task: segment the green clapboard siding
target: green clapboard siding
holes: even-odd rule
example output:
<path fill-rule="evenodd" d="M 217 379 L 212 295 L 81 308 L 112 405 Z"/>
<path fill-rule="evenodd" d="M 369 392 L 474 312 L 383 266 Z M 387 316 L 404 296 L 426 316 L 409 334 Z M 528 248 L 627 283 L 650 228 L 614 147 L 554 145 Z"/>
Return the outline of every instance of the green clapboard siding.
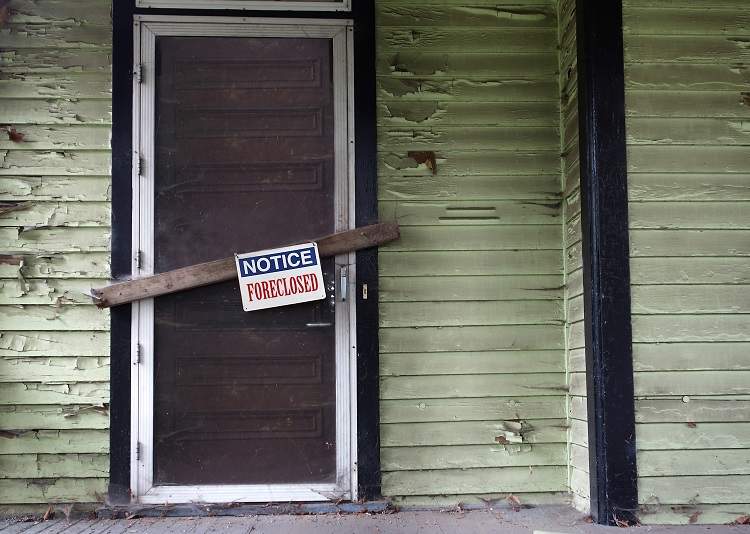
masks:
<path fill-rule="evenodd" d="M 561 131 L 560 142 L 562 158 L 562 184 L 563 188 L 562 217 L 564 228 L 564 248 L 566 356 L 567 383 L 569 390 L 567 408 L 569 421 L 568 482 L 574 506 L 587 514 L 590 508 L 590 502 L 587 416 L 586 405 L 585 343 L 582 334 L 584 314 L 583 307 L 583 276 L 581 248 L 581 214 L 580 191 L 577 94 L 577 64 L 575 0 L 559 0 L 558 5 L 559 73 L 559 82 L 561 102 Z"/>
<path fill-rule="evenodd" d="M 750 3 L 744 1 L 708 0 L 699 6 L 691 0 L 625 0 L 623 13 L 626 80 L 626 101 L 630 204 L 632 294 L 639 486 L 642 521 L 649 523 L 727 523 L 750 511 L 750 405 L 747 399 L 750 364 L 750 116 Z"/>
<path fill-rule="evenodd" d="M 380 218 L 397 220 L 402 228 L 402 239 L 380 249 L 381 449 L 383 494 L 402 504 L 441 505 L 482 502 L 479 498 L 504 499 L 508 493 L 518 494 L 521 502 L 559 502 L 568 488 L 565 337 L 565 298 L 560 167 L 560 108 L 557 13 L 553 3 L 548 1 L 384 0 L 377 1 L 377 66 Z M 409 151 L 435 151 L 437 174 L 407 156 Z"/>
<path fill-rule="evenodd" d="M 94 308 L 84 293 L 109 277 L 110 201 L 111 35 L 110 2 L 106 0 L 49 1 L 41 0 L 10 0 L 10 18 L 0 30 L 0 184 L 0 202 L 19 202 L 19 209 L 0 215 L 0 324 L 0 460 L 0 505 L 4 511 L 27 510 L 30 504 L 44 509 L 49 502 L 101 502 L 106 494 L 108 471 L 109 315 Z"/>

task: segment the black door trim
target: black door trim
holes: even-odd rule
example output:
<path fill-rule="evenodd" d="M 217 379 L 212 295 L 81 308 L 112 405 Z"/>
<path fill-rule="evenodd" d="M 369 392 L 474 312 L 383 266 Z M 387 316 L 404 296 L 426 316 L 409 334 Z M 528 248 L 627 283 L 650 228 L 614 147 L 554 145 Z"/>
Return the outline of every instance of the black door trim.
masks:
<path fill-rule="evenodd" d="M 136 9 L 134 0 L 118 0 L 113 2 L 112 159 L 112 241 L 111 264 L 112 277 L 116 279 L 129 277 L 131 273 L 132 72 L 133 68 L 133 14 L 187 15 L 213 17 L 217 16 L 307 18 L 352 18 L 354 22 L 354 95 L 355 104 L 356 184 L 355 198 L 357 226 L 377 222 L 377 193 L 375 79 L 374 0 L 357 0 L 351 12 L 308 12 Z M 357 287 L 367 283 L 369 296 L 365 301 L 361 291 L 357 291 L 357 337 L 358 475 L 360 500 L 380 497 L 378 352 L 378 315 L 377 288 L 378 259 L 376 249 L 357 252 Z M 110 427 L 110 468 L 109 501 L 113 504 L 128 504 L 130 500 L 130 371 L 131 313 L 130 304 L 111 308 Z"/>
<path fill-rule="evenodd" d="M 584 293 L 591 501 L 592 518 L 598 523 L 612 525 L 617 520 L 634 521 L 638 501 L 637 486 L 630 285 L 623 42 L 622 37 L 622 0 L 602 1 L 577 0 L 578 92 L 584 280 Z"/>
<path fill-rule="evenodd" d="M 378 253 L 377 249 L 358 251 L 356 256 L 357 288 L 361 288 L 364 283 L 368 284 L 368 298 L 364 300 L 362 291 L 358 289 L 356 303 L 357 325 L 357 401 L 358 471 L 359 499 L 372 500 L 381 496 L 379 421 L 379 370 Z M 378 221 L 377 190 L 377 147 L 375 53 L 375 9 L 374 0 L 356 0 L 352 2 L 354 26 L 354 67 L 355 133 L 355 225 L 364 226 Z"/>

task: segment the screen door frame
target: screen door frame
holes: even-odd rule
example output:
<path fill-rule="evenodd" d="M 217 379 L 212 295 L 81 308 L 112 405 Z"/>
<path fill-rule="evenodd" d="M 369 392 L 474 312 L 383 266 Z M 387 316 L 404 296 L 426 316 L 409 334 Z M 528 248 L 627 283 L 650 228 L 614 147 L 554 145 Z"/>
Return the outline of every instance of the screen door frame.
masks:
<path fill-rule="evenodd" d="M 353 67 L 353 21 L 345 19 L 306 19 L 170 16 L 135 15 L 134 20 L 133 141 L 132 190 L 132 277 L 150 276 L 154 271 L 154 220 L 155 106 L 156 82 L 154 71 L 157 36 L 325 38 L 331 40 L 334 102 L 335 230 L 341 231 L 355 227 Z M 351 500 L 357 500 L 356 309 L 352 297 L 342 301 L 337 291 L 335 310 L 336 332 L 336 483 L 189 485 L 154 485 L 154 414 L 154 299 L 144 299 L 133 304 L 131 314 L 131 412 L 130 481 L 132 501 L 145 504 L 204 502 L 208 503 Z M 356 275 L 356 254 L 349 253 L 336 256 L 336 279 L 340 281 L 339 269 L 348 269 L 346 294 L 354 295 Z"/>
<path fill-rule="evenodd" d="M 302 0 L 215 0 L 209 3 L 199 0 L 136 0 L 136 6 L 146 8 L 168 8 L 191 9 L 230 9 L 253 10 L 318 11 L 351 11 L 351 0 L 308 1 Z"/>

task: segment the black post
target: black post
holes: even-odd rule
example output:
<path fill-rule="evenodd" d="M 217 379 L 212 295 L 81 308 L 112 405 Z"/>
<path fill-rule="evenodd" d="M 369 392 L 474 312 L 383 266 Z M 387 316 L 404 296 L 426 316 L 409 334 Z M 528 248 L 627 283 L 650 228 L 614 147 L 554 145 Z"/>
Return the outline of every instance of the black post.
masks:
<path fill-rule="evenodd" d="M 578 89 L 584 281 L 584 291 L 591 498 L 592 517 L 597 523 L 610 525 L 620 521 L 634 522 L 637 509 L 637 489 L 630 286 L 623 45 L 622 38 L 622 0 L 577 0 Z"/>
<path fill-rule="evenodd" d="M 358 492 L 360 500 L 372 500 L 380 497 L 381 489 L 379 433 L 379 360 L 378 319 L 378 253 L 377 248 L 358 252 L 356 256 L 357 284 L 357 405 Z M 356 226 L 363 226 L 378 221 L 377 196 L 377 136 L 376 113 L 375 42 L 375 6 L 373 0 L 354 0 L 352 15 L 354 22 L 354 61 L 355 133 L 355 188 Z M 367 299 L 362 291 L 363 283 L 368 285 Z"/>
<path fill-rule="evenodd" d="M 132 113 L 133 12 L 134 0 L 115 0 L 112 8 L 113 28 L 112 101 L 112 225 L 111 273 L 114 279 L 129 277 L 131 273 L 131 217 Z M 111 323 L 110 344 L 110 466 L 109 501 L 114 504 L 130 503 L 130 336 L 131 306 L 126 305 L 113 308 L 110 312 Z"/>

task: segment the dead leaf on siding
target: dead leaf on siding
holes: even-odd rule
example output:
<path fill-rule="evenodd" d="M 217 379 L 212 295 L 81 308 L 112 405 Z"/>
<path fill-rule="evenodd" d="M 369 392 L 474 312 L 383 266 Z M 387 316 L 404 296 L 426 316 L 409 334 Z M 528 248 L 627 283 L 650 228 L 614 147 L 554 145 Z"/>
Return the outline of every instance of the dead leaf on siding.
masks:
<path fill-rule="evenodd" d="M 436 156 L 433 151 L 409 151 L 407 154 L 408 157 L 413 159 L 419 164 L 425 164 L 430 171 L 431 171 L 433 175 L 437 175 L 437 169 Z"/>
<path fill-rule="evenodd" d="M 694 511 L 689 517 L 689 524 L 695 524 L 698 520 L 700 516 L 703 513 L 700 511 Z"/>
<path fill-rule="evenodd" d="M 750 515 L 744 515 L 740 516 L 729 524 L 730 525 L 750 525 Z"/>
<path fill-rule="evenodd" d="M 687 425 L 690 428 L 696 428 L 697 426 L 697 424 L 695 422 L 689 421 L 688 420 Z"/>
<path fill-rule="evenodd" d="M 19 143 L 24 141 L 25 136 L 26 135 L 22 133 L 17 131 L 15 127 L 9 127 L 7 130 L 9 139 L 14 142 Z"/>

